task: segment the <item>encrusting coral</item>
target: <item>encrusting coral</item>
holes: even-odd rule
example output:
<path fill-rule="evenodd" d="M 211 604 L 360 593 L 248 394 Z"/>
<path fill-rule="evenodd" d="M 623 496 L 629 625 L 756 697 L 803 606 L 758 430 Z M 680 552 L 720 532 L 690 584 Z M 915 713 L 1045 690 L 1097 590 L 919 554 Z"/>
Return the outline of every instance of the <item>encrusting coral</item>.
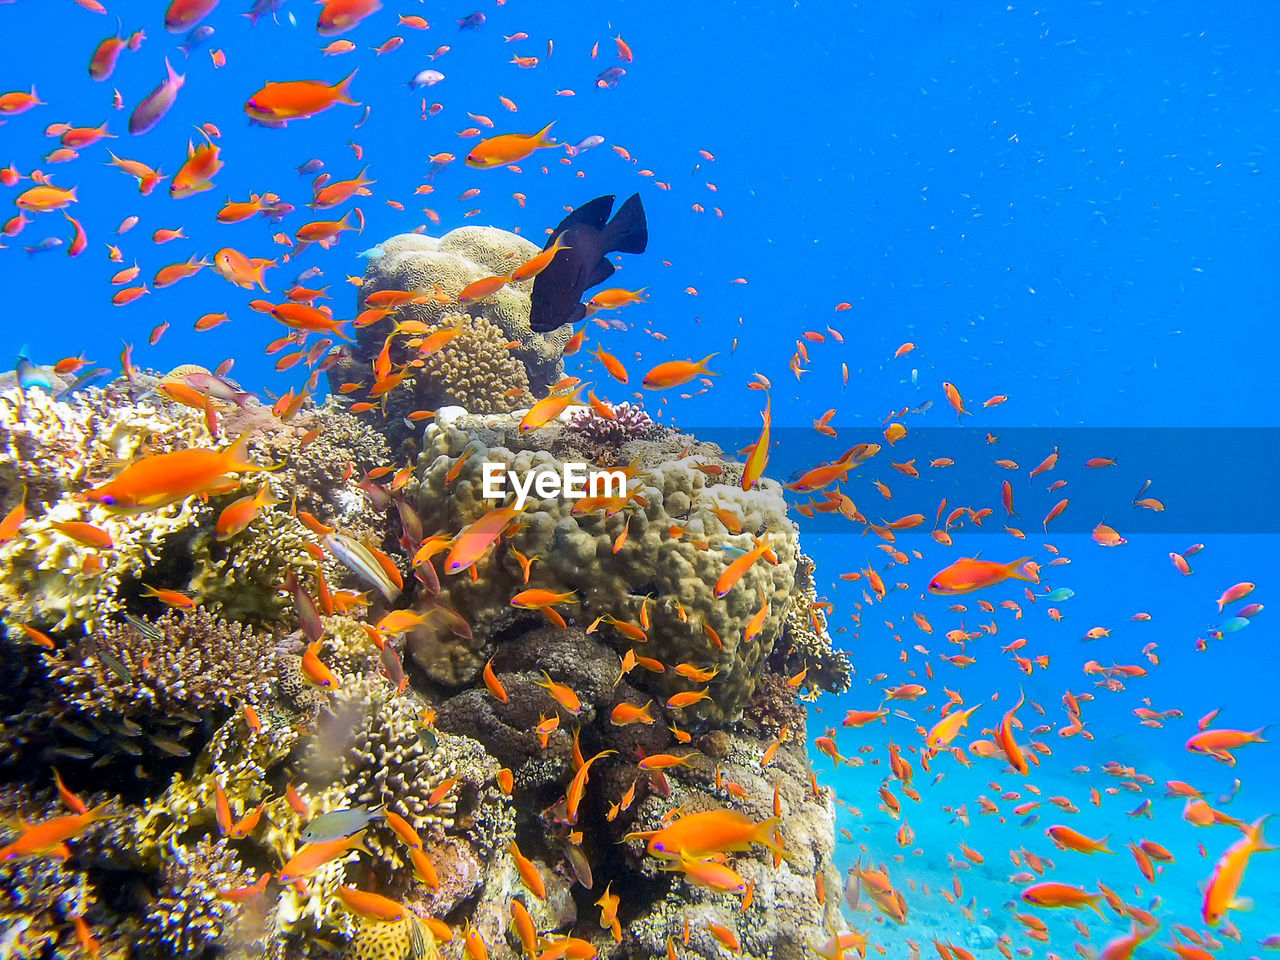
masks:
<path fill-rule="evenodd" d="M 512 611 L 510 599 L 525 586 L 523 568 L 514 553 L 537 558 L 526 585 L 574 593 L 575 604 L 563 610 L 585 624 L 606 616 L 628 624 L 639 624 L 647 608 L 646 655 L 670 664 L 691 660 L 715 670 L 714 696 L 691 706 L 687 715 L 713 719 L 733 718 L 745 706 L 781 628 L 794 583 L 797 552 L 796 534 L 779 487 L 771 483 L 749 492 L 714 481 L 690 459 L 641 465 L 628 502 L 611 515 L 605 508 L 580 511 L 580 501 L 567 498 L 532 500 L 508 538 L 481 566 L 478 577 L 446 577 L 443 586 L 448 603 L 472 625 L 473 639 L 457 638 L 442 628 L 411 633 L 409 653 L 435 681 L 454 684 L 470 683 L 487 657 L 490 638 L 524 611 Z M 563 475 L 563 463 L 546 453 L 508 448 L 497 443 L 478 450 L 471 439 L 472 418 L 461 417 L 430 428 L 418 503 L 425 531 L 455 533 L 497 505 L 482 498 L 485 463 L 500 463 L 520 477 L 541 469 Z M 760 561 L 751 566 L 722 598 L 713 587 L 735 558 L 752 547 L 756 536 L 769 544 L 778 562 Z M 695 687 L 672 670 L 649 680 L 662 700 Z M 517 416 L 482 418 L 487 430 L 518 436 Z M 597 627 L 625 647 L 626 633 L 606 620 Z M 446 491 L 445 478 L 468 449 L 473 452 Z M 763 609 L 765 615 L 750 637 L 747 628 Z"/>

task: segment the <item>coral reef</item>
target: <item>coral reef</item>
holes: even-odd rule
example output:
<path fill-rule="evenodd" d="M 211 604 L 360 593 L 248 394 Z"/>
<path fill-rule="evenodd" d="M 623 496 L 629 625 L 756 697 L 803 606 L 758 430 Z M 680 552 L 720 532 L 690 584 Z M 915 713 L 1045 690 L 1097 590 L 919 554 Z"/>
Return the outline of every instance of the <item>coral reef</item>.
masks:
<path fill-rule="evenodd" d="M 439 304 L 411 304 L 398 315 L 465 330 L 416 369 L 417 385 L 394 402 L 439 407 L 413 469 L 397 473 L 395 497 L 370 479 L 395 470 L 391 449 L 409 428 L 343 411 L 344 400 L 304 406 L 286 423 L 255 401 L 223 412 L 222 430 L 211 436 L 200 413 L 135 393 L 157 379 L 148 375 L 55 403 L 36 390 L 0 394 L 0 490 L 11 509 L 25 486 L 27 519 L 0 549 L 0 671 L 12 680 L 0 693 L 0 845 L 85 805 L 104 805 L 72 831 L 66 858 L 45 852 L 0 865 L 0 882 L 18 893 L 0 906 L 0 944 L 14 957 L 71 956 L 88 930 L 106 958 L 387 958 L 457 956 L 465 928 L 497 959 L 522 954 L 510 921 L 513 900 L 525 905 L 546 950 L 573 936 L 572 956 L 657 957 L 689 921 L 688 957 L 720 957 L 708 920 L 733 929 L 747 957 L 799 958 L 840 927 L 838 897 L 814 898 L 816 876 L 835 892 L 833 798 L 813 781 L 805 752 L 807 712 L 797 698 L 847 688 L 852 667 L 828 635 L 825 608 L 777 483 L 740 490 L 741 467 L 718 448 L 653 421 L 641 407 L 619 403 L 614 420 L 580 408 L 535 431 L 521 431 L 512 388 L 541 391 L 559 374 L 557 337 L 527 336 L 527 282 L 450 319 Z M 469 573 L 445 574 L 440 553 L 391 601 L 347 602 L 371 582 L 321 549 L 324 526 L 386 549 L 402 567 L 425 537 L 452 537 L 499 505 L 481 496 L 485 461 L 522 473 L 581 459 L 626 467 L 625 493 L 596 503 L 535 498 Z M 217 447 L 244 433 L 254 460 L 277 468 L 248 482 L 144 513 L 116 516 L 77 497 L 123 460 L 182 447 Z M 754 903 L 692 883 L 677 864 L 648 855 L 642 834 L 688 814 L 730 809 L 778 832 L 786 859 L 760 846 L 730 852 L 725 865 L 753 884 Z M 466 227 L 439 240 L 395 238 L 363 290 L 453 288 L 518 263 L 533 247 L 499 231 Z M 280 505 L 261 510 L 239 534 L 218 538 L 213 525 L 224 508 L 264 483 L 311 519 Z M 307 869 L 303 885 L 265 877 L 310 848 L 323 828 L 360 840 Z M 378 894 L 397 905 L 390 921 L 361 917 L 342 902 L 343 888 Z M 111 548 L 88 547 L 53 525 L 85 521 L 110 534 Z M 526 589 L 569 593 L 546 610 L 511 604 Z M 603 891 L 622 896 L 617 934 L 598 922 Z M 295 575 L 319 612 L 287 585 Z"/>
<path fill-rule="evenodd" d="M 616 405 L 607 405 L 614 415 L 613 420 L 601 415 L 589 407 L 579 408 L 570 415 L 565 433 L 587 453 L 592 461 L 602 466 L 611 466 L 618 462 L 617 453 L 629 442 L 649 440 L 661 436 L 662 430 L 642 408 L 625 401 Z"/>
<path fill-rule="evenodd" d="M 474 317 L 464 314 L 445 314 L 438 329 L 459 331 L 457 336 L 426 358 L 417 374 L 415 401 L 427 409 L 453 405 L 480 412 L 504 412 L 518 408 L 522 397 L 526 397 L 529 381 L 525 366 L 509 351 L 507 339 L 500 329 L 484 317 Z"/>

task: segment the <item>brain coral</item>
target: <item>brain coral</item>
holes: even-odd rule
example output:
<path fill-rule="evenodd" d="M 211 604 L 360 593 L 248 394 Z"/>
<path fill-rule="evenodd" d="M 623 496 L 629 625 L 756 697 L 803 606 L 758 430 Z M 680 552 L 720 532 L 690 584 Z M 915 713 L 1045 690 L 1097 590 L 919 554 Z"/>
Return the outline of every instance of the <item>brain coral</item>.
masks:
<path fill-rule="evenodd" d="M 641 464 L 642 474 L 632 486 L 640 494 L 618 513 L 574 512 L 578 502 L 568 499 L 531 500 L 516 526 L 493 555 L 480 563 L 476 580 L 466 575 L 444 580 L 444 597 L 474 628 L 470 642 L 439 629 L 411 633 L 408 651 L 435 681 L 462 685 L 471 682 L 487 657 L 487 643 L 522 611 L 513 611 L 509 600 L 524 587 L 522 567 L 514 552 L 537 558 L 527 585 L 576 593 L 577 604 L 560 609 L 584 624 L 604 615 L 638 625 L 645 604 L 651 624 L 642 653 L 670 664 L 690 661 L 719 671 L 710 689 L 713 699 L 690 706 L 684 715 L 719 720 L 735 717 L 749 701 L 791 604 L 798 552 L 797 534 L 778 486 L 769 480 L 750 492 L 712 480 L 688 458 Z M 484 463 L 500 462 L 521 475 L 538 468 L 560 472 L 563 466 L 551 453 L 518 448 L 532 441 L 520 435 L 517 416 L 448 418 L 429 429 L 421 465 L 418 507 L 426 531 L 455 533 L 496 505 L 481 498 Z M 756 561 L 722 599 L 715 596 L 714 585 L 735 558 L 753 545 L 753 536 L 766 538 L 778 562 Z M 702 688 L 669 671 L 650 679 L 664 701 L 675 693 Z M 472 452 L 447 491 L 443 479 L 467 448 Z M 731 534 L 714 510 L 734 516 L 744 532 Z M 624 635 L 613 625 L 601 624 L 597 628 L 625 646 Z M 753 639 L 746 636 L 748 624 L 763 610 L 763 618 Z"/>

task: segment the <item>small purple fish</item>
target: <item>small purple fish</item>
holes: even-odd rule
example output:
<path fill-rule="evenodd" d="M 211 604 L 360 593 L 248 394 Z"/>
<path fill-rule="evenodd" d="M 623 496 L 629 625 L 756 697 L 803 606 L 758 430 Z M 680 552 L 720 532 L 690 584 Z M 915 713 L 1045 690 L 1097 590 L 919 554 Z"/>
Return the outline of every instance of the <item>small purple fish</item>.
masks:
<path fill-rule="evenodd" d="M 295 210 L 294 205 L 281 201 L 268 205 L 263 205 L 261 212 L 268 222 L 273 223 L 278 223 L 286 216 Z"/>
<path fill-rule="evenodd" d="M 295 573 L 290 571 L 287 587 L 292 595 L 296 615 L 299 621 L 299 626 L 309 642 L 315 642 L 322 639 L 324 630 L 320 617 L 320 613 L 314 601 L 301 586 Z"/>
<path fill-rule="evenodd" d="M 273 16 L 276 11 L 283 5 L 284 0 L 255 0 L 251 8 L 244 16 L 248 17 L 251 21 L 252 25 L 256 26 L 259 19 L 264 16 Z"/>
<path fill-rule="evenodd" d="M 178 49 L 182 50 L 185 55 L 189 56 L 191 50 L 197 47 L 212 36 L 213 36 L 215 31 L 213 27 L 208 25 L 200 25 L 188 33 L 183 43 Z"/>
<path fill-rule="evenodd" d="M 185 83 L 185 76 L 176 73 L 166 57 L 167 77 L 156 89 L 135 107 L 129 119 L 128 127 L 130 134 L 139 135 L 153 129 L 174 105 L 178 91 Z"/>
<path fill-rule="evenodd" d="M 318 266 L 313 265 L 304 270 L 297 275 L 294 280 L 293 285 L 298 286 L 318 276 L 323 275 L 323 270 Z"/>
<path fill-rule="evenodd" d="M 307 161 L 296 168 L 298 174 L 304 176 L 316 172 L 324 167 L 324 161 L 317 158 L 312 158 Z"/>
<path fill-rule="evenodd" d="M 484 13 L 480 12 L 475 12 L 462 19 L 457 21 L 461 30 L 471 29 L 478 30 L 486 21 L 486 17 Z"/>
<path fill-rule="evenodd" d="M 584 151 L 603 144 L 605 140 L 602 136 L 596 135 L 592 135 L 573 146 L 566 145 L 566 149 L 569 156 L 573 157 Z"/>
<path fill-rule="evenodd" d="M 58 237 L 49 237 L 42 240 L 34 246 L 29 246 L 24 248 L 30 257 L 38 253 L 45 252 L 54 249 L 63 245 L 64 241 Z"/>
<path fill-rule="evenodd" d="M 601 72 L 598 76 L 596 84 L 598 88 L 616 87 L 619 80 L 626 75 L 626 71 L 622 67 L 612 66 Z"/>
<path fill-rule="evenodd" d="M 390 640 L 386 640 L 381 650 L 381 660 L 386 676 L 399 692 L 408 684 L 404 671 L 400 655 Z"/>

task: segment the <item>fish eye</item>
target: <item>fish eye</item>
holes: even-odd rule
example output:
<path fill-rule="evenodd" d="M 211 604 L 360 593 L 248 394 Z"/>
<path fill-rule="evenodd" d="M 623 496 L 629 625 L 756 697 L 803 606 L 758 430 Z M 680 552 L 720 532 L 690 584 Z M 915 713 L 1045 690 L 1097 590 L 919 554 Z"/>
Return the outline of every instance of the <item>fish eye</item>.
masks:
<path fill-rule="evenodd" d="M 103 505 L 112 506 L 116 504 L 116 499 L 113 495 L 106 494 L 101 497 L 100 501 Z"/>

